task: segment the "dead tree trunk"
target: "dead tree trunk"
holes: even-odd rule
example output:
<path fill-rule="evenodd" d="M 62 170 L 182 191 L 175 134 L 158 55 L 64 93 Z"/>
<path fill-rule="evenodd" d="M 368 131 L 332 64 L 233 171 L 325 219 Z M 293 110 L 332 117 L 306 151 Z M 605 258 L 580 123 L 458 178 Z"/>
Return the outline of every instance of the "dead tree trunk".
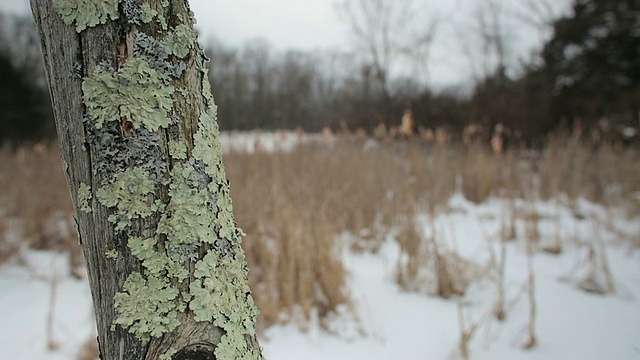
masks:
<path fill-rule="evenodd" d="M 32 11 L 41 39 L 47 76 L 50 87 L 63 164 L 74 206 L 80 239 L 86 261 L 97 320 L 99 347 L 102 359 L 247 359 L 262 358 L 255 332 L 256 309 L 248 287 L 246 262 L 240 243 L 243 234 L 234 221 L 228 183 L 222 162 L 215 105 L 209 87 L 205 56 L 197 41 L 188 0 L 31 0 Z"/>

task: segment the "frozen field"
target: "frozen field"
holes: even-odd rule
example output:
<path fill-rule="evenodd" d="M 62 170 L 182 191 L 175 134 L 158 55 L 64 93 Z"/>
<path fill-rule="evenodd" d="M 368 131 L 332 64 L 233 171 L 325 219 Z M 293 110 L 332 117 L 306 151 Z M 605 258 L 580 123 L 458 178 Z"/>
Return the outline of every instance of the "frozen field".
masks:
<path fill-rule="evenodd" d="M 538 229 L 541 249 L 547 241 L 560 241 L 562 252 L 556 255 L 538 251 L 533 254 L 536 347 L 528 350 L 522 348 L 527 339 L 530 306 L 526 292 L 528 281 L 527 253 L 525 243 L 528 224 L 524 221 L 515 223 L 516 239 L 506 244 L 504 288 L 506 293 L 506 319 L 500 323 L 492 316 L 491 309 L 496 297 L 495 283 L 487 276 L 479 276 L 460 300 L 445 300 L 423 293 L 402 291 L 393 280 L 401 252 L 391 234 L 376 253 L 349 251 L 354 237 L 347 233 L 338 237 L 343 260 L 349 272 L 348 284 L 353 302 L 353 309 L 346 308 L 322 327 L 316 322 L 303 332 L 293 324 L 270 327 L 262 334 L 261 341 L 267 359 L 457 359 L 461 325 L 467 330 L 476 325 L 469 344 L 470 359 L 640 359 L 640 253 L 629 246 L 640 235 L 640 224 L 620 216 L 614 211 L 580 200 L 571 208 L 555 203 L 516 203 L 515 207 L 539 213 Z M 81 346 L 93 335 L 93 318 L 87 281 L 72 279 L 64 255 L 29 250 L 0 268 L 0 339 L 0 359 L 31 360 L 76 359 Z M 439 235 L 439 244 L 476 263 L 480 272 L 487 270 L 491 252 L 496 255 L 498 237 L 506 201 L 494 199 L 475 206 L 456 194 L 450 201 L 448 211 L 431 222 L 426 215 L 417 219 L 426 235 L 435 230 Z M 612 293 L 598 294 L 578 288 L 589 278 L 595 287 L 612 285 Z M 595 249 L 595 257 L 589 257 L 589 248 Z M 602 264 L 609 270 L 610 278 L 602 270 Z"/>

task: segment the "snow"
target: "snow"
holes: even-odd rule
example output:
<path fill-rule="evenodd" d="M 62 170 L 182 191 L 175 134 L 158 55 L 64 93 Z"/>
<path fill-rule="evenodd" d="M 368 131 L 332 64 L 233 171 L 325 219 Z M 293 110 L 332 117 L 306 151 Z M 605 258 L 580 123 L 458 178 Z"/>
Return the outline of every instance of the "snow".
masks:
<path fill-rule="evenodd" d="M 235 152 L 249 153 L 260 152 L 272 153 L 276 151 L 289 152 L 298 145 L 322 141 L 322 136 L 317 134 L 297 134 L 293 131 L 283 131 L 276 132 L 248 131 L 237 132 L 233 131 L 220 133 L 220 141 L 224 153 Z"/>
<path fill-rule="evenodd" d="M 363 254 L 348 257 L 346 264 L 352 273 L 352 295 L 360 317 L 361 327 L 367 336 L 343 338 L 320 331 L 301 333 L 291 326 L 272 327 L 261 344 L 265 349 L 264 354 L 267 359 L 418 359 L 438 358 L 434 354 L 446 355 L 455 345 L 456 323 L 448 320 L 455 319 L 456 309 L 445 301 L 418 294 L 402 293 L 393 283 L 392 276 L 395 265 L 395 258 L 398 250 L 392 243 L 387 243 L 381 250 L 380 255 Z"/>
<path fill-rule="evenodd" d="M 508 317 L 500 323 L 490 313 L 496 295 L 495 284 L 486 277 L 473 283 L 460 302 L 466 328 L 477 322 L 478 326 L 470 344 L 470 358 L 479 360 L 546 359 L 640 359 L 640 253 L 625 240 L 637 238 L 640 233 L 640 221 L 624 217 L 617 208 L 608 208 L 580 199 L 568 204 L 565 198 L 547 202 L 515 200 L 512 206 L 519 212 L 537 212 L 540 244 L 560 238 L 563 251 L 558 256 L 537 251 L 533 256 L 536 312 L 535 325 L 538 346 L 528 350 L 521 348 L 527 338 L 529 306 L 525 292 L 528 274 L 525 240 L 529 223 L 520 218 L 515 222 L 517 239 L 506 244 L 505 284 Z M 305 332 L 292 324 L 273 326 L 261 335 L 261 344 L 267 359 L 455 359 L 460 334 L 458 304 L 455 299 L 444 300 L 427 294 L 402 291 L 393 279 L 400 253 L 399 247 L 390 234 L 376 253 L 351 251 L 349 245 L 356 237 L 350 234 L 340 234 L 341 254 L 349 275 L 349 289 L 353 303 L 351 308 L 346 307 L 322 328 L 317 318 Z M 83 343 L 95 334 L 88 281 L 74 279 L 70 274 L 66 257 L 58 253 L 24 250 L 18 258 L 0 267 L 0 339 L 0 359 L 49 360 L 74 359 Z M 469 202 L 459 193 L 450 199 L 448 209 L 431 220 L 426 213 L 417 217 L 426 235 L 435 230 L 440 244 L 485 268 L 490 258 L 490 249 L 496 250 L 502 220 L 507 216 L 508 200 L 495 198 L 478 205 Z M 580 290 L 576 284 L 592 271 L 588 259 L 590 247 L 596 249 L 609 266 L 615 289 L 613 294 L 599 295 Z M 242 142 L 244 151 L 255 151 L 255 141 L 249 136 Z M 283 139 L 275 134 L 272 140 L 261 143 L 268 148 Z M 48 335 L 59 347 L 54 350 L 47 350 Z M 49 314 L 54 315 L 51 333 L 47 331 Z M 298 139 L 294 134 L 288 134 L 288 139 Z M 51 310 L 52 294 L 56 300 Z"/>
<path fill-rule="evenodd" d="M 630 359 L 640 357 L 640 255 L 623 244 L 607 246 L 607 253 L 617 292 L 611 295 L 593 295 L 577 289 L 571 278 L 565 279 L 586 256 L 586 249 L 566 244 L 567 249 L 560 256 L 541 253 L 534 254 L 535 296 L 537 308 L 536 329 L 538 344 L 533 350 L 521 349 L 526 339 L 525 332 L 528 316 L 528 304 L 521 291 L 527 277 L 526 253 L 523 243 L 517 241 L 507 246 L 506 282 L 507 302 L 518 299 L 503 323 L 487 316 L 496 292 L 487 280 L 473 286 L 463 300 L 467 326 L 482 319 L 471 346 L 471 359 Z M 262 341 L 266 357 L 273 359 L 436 359 L 455 358 L 459 335 L 459 323 L 456 301 L 404 292 L 392 281 L 399 250 L 394 241 L 387 241 L 378 254 L 345 254 L 344 262 L 351 274 L 351 292 L 365 336 L 344 338 L 319 331 L 301 332 L 291 325 L 270 328 Z M 449 204 L 458 211 L 437 218 L 435 227 L 454 229 L 449 233 L 461 255 L 482 263 L 486 260 L 486 240 L 480 235 L 484 232 L 495 235 L 499 229 L 501 200 L 494 199 L 478 206 L 472 205 L 460 196 L 455 196 Z M 595 223 L 576 219 L 569 210 L 550 203 L 538 203 L 536 209 L 561 215 L 540 225 L 543 236 L 554 233 L 554 221 L 562 221 L 561 228 L 575 229 L 582 236 L 594 235 L 589 230 Z M 606 213 L 602 207 L 580 200 L 578 207 L 586 212 L 601 215 Z M 640 234 L 637 223 L 631 222 L 627 226 Z"/>
<path fill-rule="evenodd" d="M 20 264 L 8 264 L 0 268 L 0 318 L 2 322 L 0 329 L 0 338 L 2 342 L 0 349 L 0 359 L 31 360 L 45 359 L 50 360 L 74 359 L 81 346 L 91 335 L 95 328 L 91 304 L 91 297 L 87 281 L 76 280 L 70 276 L 66 256 L 48 252 L 29 251 L 25 252 Z M 59 346 L 56 351 L 47 351 L 48 332 L 47 327 L 47 320 L 50 313 L 54 315 L 51 335 L 54 344 Z M 56 293 L 53 311 L 50 312 L 52 293 Z"/>

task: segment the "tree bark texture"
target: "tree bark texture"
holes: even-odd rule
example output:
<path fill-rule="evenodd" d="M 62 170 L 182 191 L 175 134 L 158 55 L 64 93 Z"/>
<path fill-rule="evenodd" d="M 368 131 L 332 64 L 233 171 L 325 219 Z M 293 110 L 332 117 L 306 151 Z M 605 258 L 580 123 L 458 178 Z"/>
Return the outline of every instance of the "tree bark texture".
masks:
<path fill-rule="evenodd" d="M 101 359 L 215 359 L 262 358 L 255 331 L 256 310 L 248 287 L 246 262 L 240 244 L 242 233 L 235 225 L 219 144 L 215 105 L 210 93 L 204 53 L 197 43 L 192 17 L 187 0 L 31 0 L 31 7 L 41 40 L 64 169 L 73 202 L 80 241 L 86 261 L 95 310 Z"/>

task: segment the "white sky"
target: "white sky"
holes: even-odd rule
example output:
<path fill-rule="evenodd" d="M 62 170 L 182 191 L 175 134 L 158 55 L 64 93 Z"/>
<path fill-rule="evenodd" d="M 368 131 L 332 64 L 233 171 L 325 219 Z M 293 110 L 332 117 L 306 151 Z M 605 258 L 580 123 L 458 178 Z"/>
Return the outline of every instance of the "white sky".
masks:
<path fill-rule="evenodd" d="M 264 38 L 277 49 L 294 48 L 306 50 L 327 48 L 346 44 L 345 38 L 348 34 L 348 29 L 339 19 L 333 6 L 334 0 L 307 0 L 303 1 L 287 0 L 190 0 L 191 7 L 196 15 L 197 25 L 203 32 L 205 42 L 207 37 L 213 35 L 224 43 L 229 44 L 237 44 L 258 37 Z"/>
<path fill-rule="evenodd" d="M 335 49 L 348 50 L 353 43 L 348 26 L 339 16 L 336 7 L 337 0 L 189 0 L 204 42 L 214 38 L 229 46 L 240 46 L 244 42 L 258 38 L 265 39 L 274 49 L 323 50 Z M 475 22 L 473 10 L 477 4 L 485 0 L 424 0 L 431 13 L 438 13 L 445 17 L 433 47 L 427 73 L 430 84 L 437 86 L 455 85 L 471 81 L 474 66 L 479 67 L 478 61 L 465 54 L 463 49 L 478 47 L 478 44 L 468 43 Z M 532 29 L 514 25 L 505 20 L 505 30 L 509 33 L 508 50 L 510 60 L 514 63 L 527 58 L 532 48 L 540 45 L 542 39 Z M 0 0 L 0 10 L 29 14 L 29 0 Z M 556 0 L 555 5 L 565 7 L 569 0 Z M 513 4 L 521 3 L 525 0 L 504 0 Z M 477 62 L 472 66 L 471 61 Z"/>
<path fill-rule="evenodd" d="M 246 41 L 258 38 L 265 39 L 274 48 L 280 50 L 292 48 L 303 50 L 333 49 L 350 50 L 353 40 L 348 26 L 335 8 L 340 0 L 189 0 L 196 17 L 205 42 L 212 37 L 228 45 L 239 45 Z M 480 48 L 479 44 L 469 43 L 473 30 L 477 27 L 474 10 L 485 0 L 418 0 L 425 13 L 417 16 L 428 17 L 435 14 L 443 19 L 433 46 L 428 67 L 421 69 L 428 82 L 436 87 L 465 84 L 469 84 L 475 72 L 480 71 L 481 63 L 476 60 L 480 55 L 473 60 L 466 54 L 464 48 L 476 51 Z M 507 56 L 510 63 L 517 64 L 529 59 L 530 52 L 542 43 L 543 39 L 533 28 L 516 24 L 505 15 L 503 23 L 504 31 L 508 34 L 507 45 Z M 556 13 L 562 13 L 571 0 L 545 0 L 558 9 Z M 513 8 L 523 4 L 525 0 L 503 0 Z M 406 68 L 404 72 L 416 72 L 412 66 L 406 64 L 398 66 Z M 477 62 L 471 66 L 471 61 Z"/>

